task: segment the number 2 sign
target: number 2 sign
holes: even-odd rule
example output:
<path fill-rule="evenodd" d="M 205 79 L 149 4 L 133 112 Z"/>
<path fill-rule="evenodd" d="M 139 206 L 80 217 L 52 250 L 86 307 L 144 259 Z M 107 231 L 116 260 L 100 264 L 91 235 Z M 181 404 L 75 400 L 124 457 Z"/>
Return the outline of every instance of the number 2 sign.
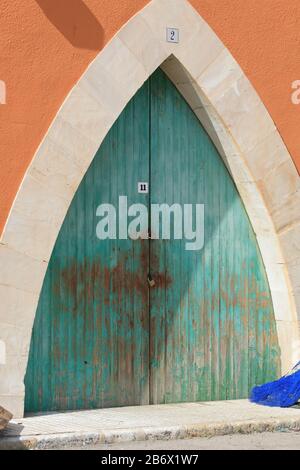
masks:
<path fill-rule="evenodd" d="M 167 27 L 166 34 L 166 38 L 167 42 L 178 43 L 179 43 L 179 29 L 175 28 L 173 28 Z"/>

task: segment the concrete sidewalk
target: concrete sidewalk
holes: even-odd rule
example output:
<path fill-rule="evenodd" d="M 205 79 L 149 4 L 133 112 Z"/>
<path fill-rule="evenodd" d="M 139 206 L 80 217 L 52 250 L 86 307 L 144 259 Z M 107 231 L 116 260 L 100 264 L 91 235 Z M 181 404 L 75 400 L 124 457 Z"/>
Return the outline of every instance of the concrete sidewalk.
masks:
<path fill-rule="evenodd" d="M 93 410 L 42 414 L 31 416 L 17 420 L 12 420 L 5 431 L 0 432 L 0 449 L 42 449 L 69 446 L 79 446 L 103 443 L 123 442 L 128 441 L 181 439 L 195 437 L 204 437 L 228 434 L 286 430 L 300 431 L 300 406 L 286 409 L 265 407 L 252 404 L 246 400 L 231 400 L 225 401 L 141 406 Z"/>

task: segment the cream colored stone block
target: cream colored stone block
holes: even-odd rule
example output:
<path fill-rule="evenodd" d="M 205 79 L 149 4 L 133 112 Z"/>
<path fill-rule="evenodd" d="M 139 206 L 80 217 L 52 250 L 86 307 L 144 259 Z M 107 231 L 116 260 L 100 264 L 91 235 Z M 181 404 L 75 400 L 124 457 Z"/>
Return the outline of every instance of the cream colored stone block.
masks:
<path fill-rule="evenodd" d="M 147 5 L 139 13 L 139 17 L 145 21 L 162 45 L 168 55 L 172 53 L 179 54 L 180 49 L 184 49 L 189 40 L 201 27 L 205 25 L 205 22 L 186 0 L 154 0 Z M 168 43 L 166 40 L 166 27 L 179 28 L 179 43 L 177 44 Z"/>
<path fill-rule="evenodd" d="M 298 190 L 300 194 L 300 178 L 291 159 L 285 161 L 273 170 L 261 180 L 260 184 L 262 192 L 268 207 L 271 212 L 283 206 L 285 202 L 290 196 L 292 200 Z"/>
<path fill-rule="evenodd" d="M 0 393 L 0 402 L 3 407 L 8 410 L 13 414 L 13 418 L 22 418 L 24 413 L 24 392 L 23 394 L 15 396 L 16 395 L 1 395 Z"/>
<path fill-rule="evenodd" d="M 28 172 L 31 178 L 29 185 L 27 180 L 21 188 L 10 217 L 7 222 L 2 239 L 3 243 L 8 245 L 16 250 L 38 259 L 49 260 L 52 249 L 56 240 L 57 234 L 69 203 L 72 199 L 83 176 L 82 169 L 77 165 L 50 141 L 46 140 L 40 149 Z M 52 209 L 58 206 L 52 202 L 61 201 L 61 212 L 51 214 Z M 37 217 L 37 211 L 32 208 L 38 204 L 42 204 L 40 217 Z M 44 194 L 43 201 L 41 197 L 41 187 Z M 23 199 L 26 192 L 27 202 Z M 29 215 L 28 208 L 32 211 Z"/>
<path fill-rule="evenodd" d="M 243 114 L 239 119 L 237 119 L 235 113 L 230 114 L 230 100 L 227 104 L 227 111 L 226 115 L 222 116 L 226 125 L 229 129 L 233 137 L 240 148 L 241 152 L 246 154 L 256 146 L 274 131 L 275 127 L 262 102 L 261 102 L 248 112 Z"/>
<path fill-rule="evenodd" d="M 231 173 L 236 184 L 241 185 L 247 184 L 250 186 L 254 187 L 255 182 L 254 181 L 251 173 L 243 157 L 243 155 L 239 154 L 236 149 L 235 153 L 231 152 L 230 154 L 227 154 L 227 160 L 229 165 L 231 169 Z M 260 200 L 260 206 L 262 203 Z M 257 192 L 259 190 L 256 188 Z"/>
<path fill-rule="evenodd" d="M 252 86 L 246 78 L 242 75 L 242 71 L 231 56 L 225 51 L 218 58 L 198 79 L 197 83 L 205 92 L 213 105 L 242 151 L 242 152 L 247 153 L 270 135 L 275 129 L 274 124 Z"/>
<path fill-rule="evenodd" d="M 69 95 L 62 107 L 60 113 L 60 118 L 68 123 L 79 132 L 99 145 L 114 121 L 113 113 L 102 105 L 79 86 L 75 86 Z"/>
<path fill-rule="evenodd" d="M 293 193 L 287 197 L 275 210 L 271 211 L 275 227 L 278 233 L 288 230 L 292 227 L 300 224 L 300 189 Z"/>
<path fill-rule="evenodd" d="M 198 26 L 200 27 L 195 26 L 194 32 L 188 40 L 185 46 L 176 51 L 176 55 L 190 74 L 195 80 L 200 77 L 202 73 L 219 59 L 222 54 L 229 55 L 229 53 L 217 36 L 206 22 Z"/>
<path fill-rule="evenodd" d="M 105 132 L 103 133 L 102 137 L 99 134 L 99 138 L 96 143 L 88 137 L 81 133 L 69 123 L 63 120 L 59 114 L 55 119 L 45 137 L 46 140 L 51 142 L 72 160 L 74 163 L 85 171 L 87 169 L 100 146 L 102 139 L 104 138 Z M 34 159 L 34 161 L 40 157 L 39 150 Z"/>
<path fill-rule="evenodd" d="M 77 85 L 92 98 L 96 100 L 99 103 L 100 107 L 106 110 L 113 116 L 117 117 L 125 106 L 128 100 L 128 94 L 124 87 L 120 85 L 114 76 L 104 66 L 102 61 L 99 56 L 89 67 L 87 71 Z"/>
<path fill-rule="evenodd" d="M 267 278 L 268 276 L 269 283 L 273 291 L 283 292 L 287 292 L 286 287 L 285 287 L 287 283 L 286 272 L 283 265 L 279 263 L 267 263 L 266 266 Z"/>
<path fill-rule="evenodd" d="M 272 299 L 275 317 L 276 321 L 296 321 L 297 319 L 292 309 L 290 293 L 289 295 L 284 289 L 278 290 L 272 289 Z"/>
<path fill-rule="evenodd" d="M 246 209 L 251 222 L 251 224 L 257 237 L 266 237 L 270 236 L 269 241 L 277 245 L 271 249 L 275 252 L 278 245 L 277 239 L 275 243 L 273 236 L 273 230 L 272 221 L 269 216 L 267 212 L 264 208 L 258 209 L 252 207 L 246 206 Z"/>
<path fill-rule="evenodd" d="M 277 328 L 279 343 L 281 350 L 282 374 L 286 373 L 299 361 L 300 353 L 299 322 L 277 321 Z"/>
<path fill-rule="evenodd" d="M 100 70 L 104 69 L 112 79 L 113 87 L 117 86 L 119 90 L 119 96 L 124 96 L 126 103 L 135 94 L 137 90 L 144 82 L 148 77 L 147 71 L 138 59 L 121 40 L 118 36 L 115 36 L 109 44 L 109 47 L 105 47 L 91 66 L 91 73 L 87 72 L 90 77 L 93 73 L 93 69 Z M 109 99 L 111 95 L 111 91 L 109 91 L 109 96 L 107 99 L 107 103 L 109 106 Z M 107 110 L 114 114 L 113 110 L 108 107 Z"/>
<path fill-rule="evenodd" d="M 31 327 L 20 328 L 20 327 L 16 325 L 12 325 L 2 322 L 0 324 L 0 340 L 4 342 L 6 347 L 6 365 L 10 361 L 10 356 L 14 356 L 19 357 L 27 355 L 29 352 L 29 348 L 31 336 Z"/>
<path fill-rule="evenodd" d="M 291 283 L 292 289 L 293 293 L 294 292 L 300 293 L 300 262 L 299 258 L 296 262 L 292 262 L 287 264 L 287 267 Z"/>
<path fill-rule="evenodd" d="M 298 321 L 300 325 L 300 291 L 298 292 L 292 292 L 292 298 L 295 305 L 296 312 L 296 316 L 298 320 Z"/>
<path fill-rule="evenodd" d="M 285 261 L 288 263 L 300 262 L 300 224 L 293 226 L 289 229 L 279 234 L 279 238 L 281 247 L 283 252 Z"/>
<path fill-rule="evenodd" d="M 126 46 L 137 58 L 149 75 L 157 68 L 159 67 L 166 58 L 167 54 L 165 48 L 162 47 L 162 44 L 148 25 L 140 16 L 135 16 L 119 31 L 118 36 L 120 39 Z"/>
<path fill-rule="evenodd" d="M 6 364 L 6 345 L 4 341 L 2 340 L 0 340 L 0 363 L 1 365 Z"/>
<path fill-rule="evenodd" d="M 5 245 L 0 245 L 0 285 L 8 286 L 27 291 L 32 293 L 39 294 L 47 267 L 47 262 L 34 259 L 24 254 L 18 252 Z"/>
<path fill-rule="evenodd" d="M 9 325 L 17 326 L 18 328 L 31 330 L 33 324 L 34 318 L 38 303 L 39 298 L 39 294 L 36 294 L 18 289 L 5 285 L 0 285 L 0 296 L 1 300 L 0 309 L 0 324 L 5 323 Z"/>
<path fill-rule="evenodd" d="M 155 0 L 150 3 L 139 13 L 139 17 L 145 21 L 157 39 L 160 43 L 161 47 L 164 51 L 165 58 L 173 54 L 183 63 L 192 63 L 189 50 L 193 45 L 197 47 L 200 41 L 198 35 L 202 28 L 210 29 L 206 23 L 192 7 L 189 2 L 182 0 L 169 0 L 155 1 Z M 166 33 L 167 27 L 176 28 L 179 30 L 179 42 L 175 43 L 167 42 L 166 37 Z M 195 66 L 204 61 L 204 56 L 211 55 L 211 62 L 214 57 L 213 53 L 203 48 L 203 44 L 201 44 L 200 57 L 198 61 L 194 61 Z M 208 33 L 206 37 L 212 48 L 217 39 L 213 40 Z M 201 38 L 205 39 L 204 34 Z"/>
<path fill-rule="evenodd" d="M 268 233 L 258 234 L 257 237 L 257 241 L 265 264 L 277 264 L 284 265 L 284 258 L 281 250 L 276 235 L 272 232 L 270 224 L 270 230 Z M 270 223 L 271 225 L 271 220 Z"/>
<path fill-rule="evenodd" d="M 257 186 L 255 182 L 248 182 L 244 181 L 243 183 L 239 182 L 237 184 L 239 191 L 245 206 L 255 232 L 257 236 L 261 235 L 264 236 L 273 232 L 274 229 L 265 205 Z"/>
<path fill-rule="evenodd" d="M 260 180 L 264 178 L 273 170 L 291 158 L 277 130 L 275 130 L 247 154 L 247 162 L 250 170 L 255 181 Z"/>
<path fill-rule="evenodd" d="M 70 203 L 70 197 L 64 198 L 56 194 L 53 190 L 34 178 L 27 172 L 26 176 L 23 181 L 18 193 L 13 207 L 13 211 L 9 217 L 13 217 L 14 210 L 16 211 L 34 222 L 39 222 L 38 221 L 60 226 L 64 218 Z"/>
<path fill-rule="evenodd" d="M 29 174 L 35 179 L 58 195 L 66 199 L 72 198 L 82 178 L 82 168 L 76 162 L 76 161 L 54 143 L 47 139 L 41 144 L 36 156 L 29 169 Z"/>
<path fill-rule="evenodd" d="M 236 102 L 240 93 L 244 93 L 245 95 L 250 92 L 245 90 L 247 83 L 246 79 L 242 75 L 242 71 L 235 60 L 230 54 L 227 49 L 223 49 L 221 53 L 217 57 L 204 71 L 196 80 L 197 83 L 208 97 L 214 104 L 218 102 L 224 105 L 224 95 L 228 95 L 227 103 L 231 98 Z M 250 100 L 247 96 L 247 101 L 243 100 L 243 104 Z"/>
<path fill-rule="evenodd" d="M 2 238 L 2 243 L 17 251 L 35 259 L 49 261 L 53 247 L 55 243 L 60 227 L 58 224 L 52 224 L 46 221 L 35 220 L 15 210 L 7 222 L 5 231 Z"/>
<path fill-rule="evenodd" d="M 259 97 L 248 79 L 242 74 L 237 80 L 228 85 L 227 90 L 221 90 L 221 94 L 212 97 L 212 101 L 216 103 L 216 107 L 222 116 L 227 116 L 228 110 L 228 102 L 231 103 L 229 114 L 233 119 L 237 120 L 250 112 L 258 106 L 261 102 Z M 268 120 L 268 115 L 266 112 L 266 117 Z"/>
<path fill-rule="evenodd" d="M 22 396 L 24 393 L 24 378 L 26 370 L 27 360 L 24 356 L 7 356 L 7 365 L 0 365 L 0 396 L 7 395 L 18 396 Z M 0 406 L 4 406 L 2 402 Z M 11 412 L 13 413 L 13 409 Z"/>

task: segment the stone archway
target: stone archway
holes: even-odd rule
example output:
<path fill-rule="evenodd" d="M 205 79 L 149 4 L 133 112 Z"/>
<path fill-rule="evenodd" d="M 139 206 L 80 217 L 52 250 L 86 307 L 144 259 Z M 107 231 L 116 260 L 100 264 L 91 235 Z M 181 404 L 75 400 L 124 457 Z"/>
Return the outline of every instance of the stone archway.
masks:
<path fill-rule="evenodd" d="M 11 210 L 1 239 L 0 252 L 0 292 L 1 296 L 0 337 L 5 355 L 4 364 L 0 365 L 0 402 L 17 416 L 23 415 L 24 391 L 24 380 L 31 334 L 38 300 L 51 252 L 70 203 L 80 182 L 104 137 L 126 104 L 152 72 L 160 65 L 182 93 L 211 136 L 230 171 L 241 195 L 255 231 L 266 268 L 274 306 L 279 342 L 282 353 L 282 368 L 284 372 L 299 356 L 299 322 L 297 317 L 300 313 L 300 222 L 298 212 L 300 197 L 300 179 L 292 160 L 274 124 L 262 102 L 236 61 L 211 29 L 186 0 L 157 0 L 153 0 L 126 24 L 94 60 L 67 97 L 37 151 L 26 173 Z M 166 26 L 177 27 L 180 31 L 180 42 L 176 44 L 166 42 Z"/>

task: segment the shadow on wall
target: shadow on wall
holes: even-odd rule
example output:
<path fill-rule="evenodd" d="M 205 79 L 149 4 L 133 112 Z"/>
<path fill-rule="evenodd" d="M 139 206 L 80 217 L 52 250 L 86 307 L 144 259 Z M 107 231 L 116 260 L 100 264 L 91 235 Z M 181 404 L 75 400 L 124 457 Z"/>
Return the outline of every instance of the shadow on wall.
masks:
<path fill-rule="evenodd" d="M 62 35 L 75 47 L 93 50 L 97 50 L 101 49 L 103 45 L 104 35 L 103 29 L 101 25 L 90 10 L 84 3 L 83 0 L 36 0 L 37 3 L 43 11 L 45 15 Z"/>

